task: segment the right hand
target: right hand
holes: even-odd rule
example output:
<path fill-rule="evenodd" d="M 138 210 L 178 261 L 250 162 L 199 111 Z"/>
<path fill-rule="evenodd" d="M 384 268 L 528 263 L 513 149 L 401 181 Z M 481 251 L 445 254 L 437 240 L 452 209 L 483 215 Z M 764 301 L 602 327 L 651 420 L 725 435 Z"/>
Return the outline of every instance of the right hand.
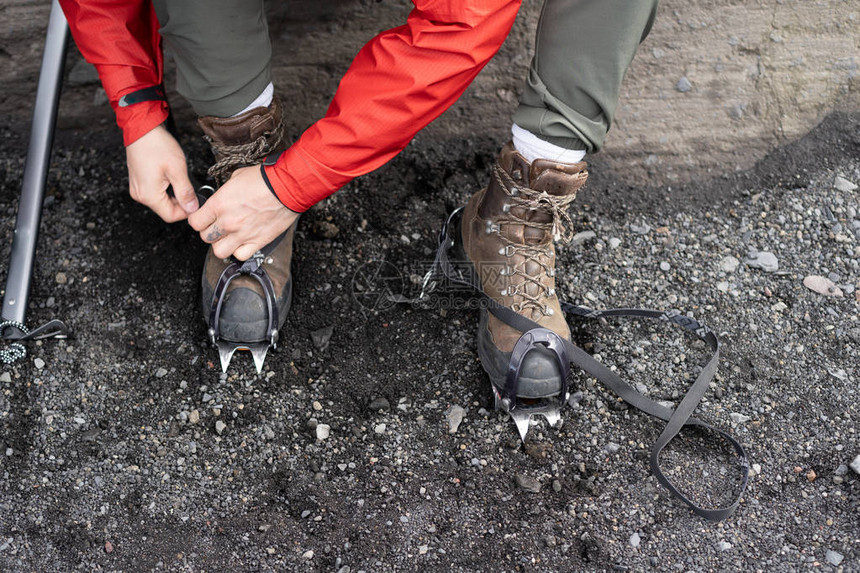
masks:
<path fill-rule="evenodd" d="M 168 223 L 184 220 L 199 207 L 196 195 L 188 176 L 185 154 L 176 140 L 163 125 L 159 125 L 125 148 L 129 175 L 129 191 L 132 199 L 148 207 Z M 174 197 L 168 196 L 167 189 L 172 186 Z"/>

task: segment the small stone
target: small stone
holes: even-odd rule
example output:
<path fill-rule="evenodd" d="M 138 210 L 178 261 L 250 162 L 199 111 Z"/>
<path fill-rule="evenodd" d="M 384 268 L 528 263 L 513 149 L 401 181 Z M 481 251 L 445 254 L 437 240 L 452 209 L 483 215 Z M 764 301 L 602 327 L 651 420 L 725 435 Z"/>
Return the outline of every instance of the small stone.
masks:
<path fill-rule="evenodd" d="M 271 525 L 269 524 L 262 524 L 258 526 L 258 531 L 263 532 L 267 532 L 271 527 Z"/>
<path fill-rule="evenodd" d="M 317 411 L 321 411 L 323 408 L 320 402 L 318 401 L 314 401 L 312 404 L 312 406 L 313 410 Z"/>
<path fill-rule="evenodd" d="M 721 281 L 717 283 L 717 289 L 721 292 L 725 293 L 729 292 L 730 286 L 729 282 L 725 281 Z"/>
<path fill-rule="evenodd" d="M 446 411 L 446 417 L 448 424 L 448 432 L 455 435 L 465 415 L 465 411 L 460 405 L 453 405 Z"/>
<path fill-rule="evenodd" d="M 370 402 L 368 407 L 371 411 L 376 412 L 381 411 L 388 411 L 390 408 L 390 403 L 385 397 L 379 397 Z"/>
<path fill-rule="evenodd" d="M 684 93 L 688 92 L 692 89 L 692 84 L 686 76 L 682 76 L 677 83 L 675 87 L 678 92 Z"/>
<path fill-rule="evenodd" d="M 732 256 L 726 256 L 719 262 L 719 267 L 722 272 L 728 273 L 732 273 L 736 271 L 739 266 L 740 262 L 736 257 Z"/>
<path fill-rule="evenodd" d="M 834 182 L 834 187 L 838 190 L 844 192 L 848 192 L 856 190 L 858 187 L 858 185 L 847 179 L 841 176 L 836 176 Z"/>
<path fill-rule="evenodd" d="M 651 227 L 646 223 L 641 224 L 643 225 L 638 225 L 634 223 L 629 224 L 629 228 L 633 233 L 641 235 L 646 235 L 651 231 Z"/>
<path fill-rule="evenodd" d="M 734 546 L 730 543 L 725 541 L 721 541 L 716 544 L 716 549 L 721 552 L 728 551 Z"/>
<path fill-rule="evenodd" d="M 336 225 L 328 221 L 315 221 L 311 226 L 312 233 L 318 237 L 325 239 L 333 239 L 338 235 L 339 229 Z"/>
<path fill-rule="evenodd" d="M 638 533 L 634 533 L 630 536 L 629 541 L 630 545 L 634 548 L 638 548 L 641 542 L 641 539 Z"/>
<path fill-rule="evenodd" d="M 671 264 L 665 261 L 662 261 L 659 266 L 661 271 L 666 272 L 668 272 L 671 268 Z"/>
<path fill-rule="evenodd" d="M 734 412 L 730 414 L 730 418 L 734 424 L 742 424 L 750 420 L 750 417 L 739 413 Z"/>
<path fill-rule="evenodd" d="M 825 556 L 828 563 L 836 567 L 840 565 L 845 557 L 841 553 L 831 550 L 827 550 Z"/>
<path fill-rule="evenodd" d="M 562 488 L 562 483 L 558 480 L 553 480 L 552 482 L 552 486 L 553 490 L 557 493 L 561 492 Z"/>
<path fill-rule="evenodd" d="M 843 291 L 831 280 L 829 278 L 817 275 L 811 275 L 804 278 L 803 285 L 809 289 L 817 293 L 825 296 L 840 297 L 844 296 Z"/>
<path fill-rule="evenodd" d="M 40 370 L 44 368 L 46 363 L 45 363 L 43 359 L 39 358 L 35 358 L 34 360 L 34 364 L 36 368 Z"/>
<path fill-rule="evenodd" d="M 331 429 L 329 425 L 325 424 L 318 424 L 315 430 L 317 439 L 321 441 L 326 440 L 330 435 Z"/>
<path fill-rule="evenodd" d="M 613 237 L 609 239 L 608 244 L 611 249 L 615 249 L 619 247 L 622 241 L 618 238 L 617 237 Z"/>
<path fill-rule="evenodd" d="M 158 368 L 155 373 L 156 378 L 162 378 L 167 375 L 168 371 L 164 368 Z"/>
<path fill-rule="evenodd" d="M 784 311 L 788 308 L 786 304 L 784 302 L 780 301 L 771 306 L 771 309 L 776 312 L 780 312 Z"/>
<path fill-rule="evenodd" d="M 614 453 L 618 452 L 621 447 L 618 443 L 610 442 L 606 444 L 605 449 L 608 453 Z"/>
<path fill-rule="evenodd" d="M 849 466 L 855 473 L 860 474 L 860 454 L 858 454 L 854 459 Z"/>
<path fill-rule="evenodd" d="M 383 434 L 386 430 L 387 427 L 385 423 L 380 423 L 374 427 L 374 432 L 377 434 Z"/>
<path fill-rule="evenodd" d="M 222 421 L 218 420 L 215 425 L 216 434 L 221 435 L 226 428 L 226 424 Z"/>
<path fill-rule="evenodd" d="M 843 476 L 847 475 L 849 467 L 845 464 L 840 464 L 834 472 L 835 476 Z M 860 456 L 857 457 L 860 458 Z"/>
<path fill-rule="evenodd" d="M 590 240 L 594 239 L 596 236 L 596 232 L 588 230 L 590 231 L 583 231 L 575 234 L 571 241 L 572 246 L 577 246 L 581 245 Z"/>
<path fill-rule="evenodd" d="M 106 541 L 108 542 L 105 542 L 104 549 L 106 553 L 112 553 L 114 549 L 112 544 L 110 541 Z"/>
<path fill-rule="evenodd" d="M 515 482 L 517 486 L 526 491 L 534 493 L 539 493 L 541 489 L 541 485 L 539 481 L 529 476 L 523 474 L 517 473 L 514 477 Z"/>
<path fill-rule="evenodd" d="M 14 452 L 13 448 L 9 447 L 6 448 L 5 453 L 7 457 L 11 457 L 14 453 Z"/>
<path fill-rule="evenodd" d="M 812 469 L 811 469 L 807 472 L 806 477 L 809 482 L 813 482 L 816 480 L 817 476 L 816 472 Z"/>
<path fill-rule="evenodd" d="M 429 547 L 426 545 L 422 545 L 420 546 L 419 547 L 419 555 L 424 555 L 429 551 Z"/>
<path fill-rule="evenodd" d="M 314 555 L 314 551 L 312 550 L 308 550 L 302 554 L 302 558 L 306 560 L 310 560 L 313 559 Z"/>
<path fill-rule="evenodd" d="M 333 332 L 333 326 L 328 326 L 311 332 L 312 341 L 315 347 L 320 351 L 324 351 L 328 348 Z"/>
<path fill-rule="evenodd" d="M 771 252 L 766 251 L 756 252 L 750 252 L 744 262 L 751 268 L 757 268 L 767 272 L 773 272 L 777 271 L 779 267 L 777 257 Z"/>
<path fill-rule="evenodd" d="M 4 374 L 0 374 L 0 382 L 11 382 L 12 380 L 12 375 L 7 372 L 2 373 Z"/>
<path fill-rule="evenodd" d="M 191 411 L 188 415 L 188 419 L 189 423 L 194 425 L 195 424 L 199 423 L 200 419 L 200 414 L 199 410 L 196 409 Z"/>
<path fill-rule="evenodd" d="M 67 275 L 63 272 L 58 272 L 55 276 L 55 280 L 57 284 L 61 284 L 62 285 L 67 284 L 68 280 Z"/>

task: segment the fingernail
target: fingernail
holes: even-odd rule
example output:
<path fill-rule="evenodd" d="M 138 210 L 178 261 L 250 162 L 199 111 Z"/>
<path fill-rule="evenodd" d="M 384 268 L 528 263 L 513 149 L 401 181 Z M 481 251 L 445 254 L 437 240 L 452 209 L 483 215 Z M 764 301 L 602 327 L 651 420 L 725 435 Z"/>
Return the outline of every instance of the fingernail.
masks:
<path fill-rule="evenodd" d="M 195 201 L 189 201 L 183 205 L 183 209 L 188 213 L 192 213 L 196 211 L 198 208 L 198 203 Z"/>

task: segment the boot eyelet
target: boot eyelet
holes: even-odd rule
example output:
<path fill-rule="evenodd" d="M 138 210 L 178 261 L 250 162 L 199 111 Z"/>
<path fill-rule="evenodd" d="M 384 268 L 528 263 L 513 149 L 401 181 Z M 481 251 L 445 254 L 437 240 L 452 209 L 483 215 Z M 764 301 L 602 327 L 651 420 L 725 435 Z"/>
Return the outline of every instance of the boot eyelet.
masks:
<path fill-rule="evenodd" d="M 556 293 L 554 288 L 549 288 L 547 291 L 547 296 L 551 296 L 549 297 L 555 296 Z"/>
<path fill-rule="evenodd" d="M 519 168 L 514 168 L 511 174 L 513 179 L 517 180 L 518 181 L 522 180 L 523 173 L 521 169 Z"/>
<path fill-rule="evenodd" d="M 555 269 L 550 269 L 547 273 L 548 276 L 550 277 L 554 277 L 555 275 Z"/>
<path fill-rule="evenodd" d="M 545 306 L 544 309 L 544 313 L 546 316 L 550 316 L 554 315 L 554 309 L 548 306 Z"/>
<path fill-rule="evenodd" d="M 513 198 L 514 197 L 519 195 L 519 190 L 517 187 L 513 187 L 510 192 L 510 194 Z"/>
<path fill-rule="evenodd" d="M 503 255 L 509 257 L 514 255 L 514 246 L 512 245 L 508 245 L 499 249 L 498 254 Z"/>
<path fill-rule="evenodd" d="M 274 259 L 272 257 L 268 257 L 265 259 L 265 263 L 268 264 L 272 264 L 274 263 Z"/>
<path fill-rule="evenodd" d="M 510 204 L 506 203 L 505 202 L 502 206 L 502 210 L 505 214 L 506 213 L 510 212 L 510 208 L 511 208 Z"/>

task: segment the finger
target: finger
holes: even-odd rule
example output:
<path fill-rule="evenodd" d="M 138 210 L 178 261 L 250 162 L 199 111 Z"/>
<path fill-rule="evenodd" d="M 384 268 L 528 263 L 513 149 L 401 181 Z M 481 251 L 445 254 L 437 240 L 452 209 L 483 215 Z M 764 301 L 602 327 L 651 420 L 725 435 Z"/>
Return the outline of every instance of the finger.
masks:
<path fill-rule="evenodd" d="M 252 257 L 257 251 L 261 249 L 261 245 L 254 243 L 244 243 L 233 251 L 233 254 L 236 259 L 244 261 Z"/>
<path fill-rule="evenodd" d="M 189 213 L 193 213 L 200 207 L 193 187 L 188 176 L 186 164 L 177 162 L 170 165 L 166 171 L 166 175 L 173 188 L 175 199 L 185 212 Z"/>
<path fill-rule="evenodd" d="M 174 201 L 167 195 L 166 190 L 162 190 L 152 195 L 142 194 L 142 197 L 157 197 L 154 201 L 145 202 L 141 201 L 167 223 L 172 223 L 187 218 L 187 213 Z"/>
<path fill-rule="evenodd" d="M 203 236 L 202 232 L 216 222 L 217 218 L 217 214 L 216 205 L 217 201 L 214 196 L 208 200 L 194 212 L 188 216 L 188 221 L 192 228 L 197 231 Z"/>
<path fill-rule="evenodd" d="M 237 248 L 241 245 L 241 240 L 236 238 L 234 235 L 227 235 L 227 236 L 211 245 L 212 246 L 213 252 L 217 258 L 225 259 L 232 255 Z"/>
<path fill-rule="evenodd" d="M 204 242 L 211 244 L 223 239 L 229 235 L 222 227 L 220 223 L 217 220 L 211 225 L 199 233 Z"/>

